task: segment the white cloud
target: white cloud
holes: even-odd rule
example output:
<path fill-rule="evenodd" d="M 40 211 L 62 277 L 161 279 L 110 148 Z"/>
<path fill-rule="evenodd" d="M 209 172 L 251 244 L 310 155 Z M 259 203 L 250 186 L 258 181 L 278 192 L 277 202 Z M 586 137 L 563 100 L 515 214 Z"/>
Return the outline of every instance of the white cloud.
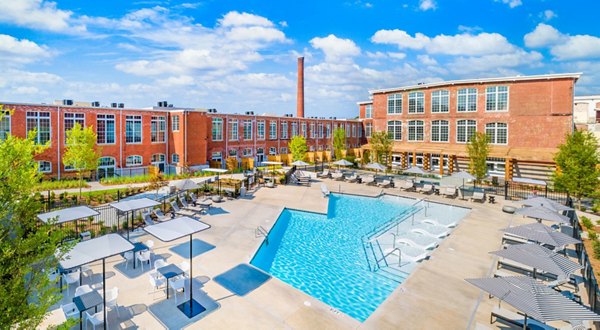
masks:
<path fill-rule="evenodd" d="M 558 30 L 551 26 L 543 23 L 539 23 L 533 31 L 529 33 L 524 36 L 525 45 L 528 47 L 534 48 L 552 45 L 557 43 L 563 39 L 562 34 Z"/>
<path fill-rule="evenodd" d="M 432 38 L 420 33 L 416 33 L 414 38 L 404 31 L 395 29 L 397 30 L 379 30 L 373 35 L 371 39 L 374 43 L 389 44 L 395 45 L 401 49 L 425 49 L 428 53 L 452 55 L 476 55 L 499 54 L 507 53 L 515 51 L 516 47 L 508 42 L 505 37 L 497 33 L 480 33 L 475 35 L 468 33 L 453 35 L 438 35 Z"/>
<path fill-rule="evenodd" d="M 0 22 L 13 24 L 24 27 L 55 32 L 76 33 L 82 32 L 86 30 L 85 25 L 77 24 L 72 11 L 58 9 L 56 2 L 40 0 L 22 0 L 12 1 L 0 1 Z"/>
<path fill-rule="evenodd" d="M 223 16 L 224 17 L 220 20 L 220 24 L 225 27 L 236 26 L 258 26 L 269 27 L 274 26 L 272 22 L 264 17 L 252 14 L 246 13 L 240 13 L 236 11 L 232 11 Z"/>
<path fill-rule="evenodd" d="M 326 37 L 322 38 L 320 37 L 316 37 L 310 40 L 310 43 L 313 48 L 318 49 L 324 52 L 327 61 L 333 61 L 346 58 L 349 58 L 360 54 L 360 49 L 352 40 L 339 38 L 332 34 L 331 34 Z"/>
<path fill-rule="evenodd" d="M 485 74 L 487 75 L 503 73 L 508 68 L 514 68 L 522 66 L 537 66 L 544 57 L 538 52 L 527 52 L 523 50 L 519 50 L 514 52 L 506 54 L 494 54 L 475 57 L 460 57 L 456 58 L 447 64 L 451 71 L 458 75 L 471 76 L 475 73 Z"/>
<path fill-rule="evenodd" d="M 422 11 L 435 10 L 437 7 L 435 0 L 420 0 L 419 7 L 420 10 Z"/>
<path fill-rule="evenodd" d="M 552 19 L 557 17 L 558 16 L 554 11 L 550 10 L 546 10 L 539 14 L 539 16 L 545 21 L 548 21 Z"/>
<path fill-rule="evenodd" d="M 524 40 L 527 47 L 537 48 L 548 47 L 557 60 L 567 60 L 589 58 L 600 58 L 600 38 L 596 36 L 586 35 L 568 35 L 562 33 L 552 26 L 540 22 L 533 31 L 525 35 Z"/>
<path fill-rule="evenodd" d="M 397 52 L 388 52 L 387 54 L 390 58 L 398 60 L 401 60 L 406 58 L 406 54 L 405 53 Z"/>
<path fill-rule="evenodd" d="M 0 34 L 0 60 L 2 60 L 3 64 L 22 64 L 34 62 L 40 59 L 52 56 L 49 50 L 46 46 L 41 46 L 32 41 L 25 39 L 20 40 L 8 35 Z"/>
<path fill-rule="evenodd" d="M 236 27 L 227 32 L 226 36 L 233 41 L 241 42 L 252 41 L 279 42 L 286 42 L 285 34 L 279 30 L 272 28 L 266 28 L 262 26 L 249 26 L 247 27 Z"/>
<path fill-rule="evenodd" d="M 428 55 L 418 55 L 417 58 L 422 64 L 430 66 L 437 65 L 438 65 L 438 62 L 433 58 Z"/>
<path fill-rule="evenodd" d="M 522 1 L 520 0 L 500 0 L 500 1 L 505 4 L 508 4 L 510 8 L 514 8 L 522 5 Z M 495 0 L 495 1 L 499 1 L 499 0 Z"/>

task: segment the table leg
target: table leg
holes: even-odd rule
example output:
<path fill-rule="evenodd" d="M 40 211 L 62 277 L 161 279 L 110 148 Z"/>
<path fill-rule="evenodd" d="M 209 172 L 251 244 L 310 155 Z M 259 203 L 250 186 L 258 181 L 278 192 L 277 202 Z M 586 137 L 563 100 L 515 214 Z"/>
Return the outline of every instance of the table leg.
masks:
<path fill-rule="evenodd" d="M 82 330 L 82 321 L 83 321 L 82 319 L 83 311 L 80 311 L 80 320 L 79 324 L 80 326 L 80 330 Z"/>
<path fill-rule="evenodd" d="M 166 284 L 166 289 L 167 295 L 167 299 L 169 299 L 169 284 L 168 286 L 169 282 L 169 280 L 167 277 Z"/>
<path fill-rule="evenodd" d="M 134 262 L 133 269 L 137 268 L 136 267 L 136 260 L 137 262 L 136 257 L 137 252 L 134 252 L 133 255 L 133 260 Z"/>

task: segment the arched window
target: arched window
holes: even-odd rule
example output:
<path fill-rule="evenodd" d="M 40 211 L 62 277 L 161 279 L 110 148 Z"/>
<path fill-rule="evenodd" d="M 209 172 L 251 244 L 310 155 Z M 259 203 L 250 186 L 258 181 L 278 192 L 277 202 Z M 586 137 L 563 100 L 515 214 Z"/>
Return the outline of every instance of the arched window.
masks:
<path fill-rule="evenodd" d="M 394 121 L 388 121 L 387 123 L 388 133 L 393 140 L 400 141 L 402 138 L 402 121 L 396 121 L 392 120 Z"/>
<path fill-rule="evenodd" d="M 160 163 L 165 162 L 166 156 L 163 154 L 153 154 L 151 158 L 151 162 L 154 163 Z"/>
<path fill-rule="evenodd" d="M 449 124 L 447 120 L 435 120 L 431 122 L 431 141 L 434 142 L 448 142 L 449 140 Z"/>
<path fill-rule="evenodd" d="M 423 141 L 424 139 L 424 121 L 420 120 L 413 120 L 408 122 L 408 141 Z"/>
<path fill-rule="evenodd" d="M 469 142 L 470 138 L 475 134 L 477 130 L 476 121 L 474 120 L 458 120 L 457 123 L 457 133 L 456 141 L 459 143 L 465 143 Z"/>
<path fill-rule="evenodd" d="M 98 161 L 98 167 L 109 167 L 114 166 L 116 165 L 116 161 L 115 158 L 111 157 L 100 157 Z"/>

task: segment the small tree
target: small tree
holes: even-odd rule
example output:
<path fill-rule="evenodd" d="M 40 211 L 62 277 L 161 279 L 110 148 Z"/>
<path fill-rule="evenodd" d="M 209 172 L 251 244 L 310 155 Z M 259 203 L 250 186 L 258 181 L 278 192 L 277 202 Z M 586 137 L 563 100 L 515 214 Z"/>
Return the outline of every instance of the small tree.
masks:
<path fill-rule="evenodd" d="M 61 298 L 54 282 L 49 279 L 49 272 L 57 266 L 57 258 L 61 258 L 68 248 L 66 244 L 56 251 L 67 230 L 52 224 L 41 223 L 37 219 L 37 214 L 41 212 L 41 203 L 33 193 L 33 189 L 41 179 L 35 157 L 45 149 L 34 142 L 35 132 L 31 132 L 27 140 L 9 135 L 4 140 L 0 139 L 0 201 L 0 312 L 0 324 L 4 327 L 13 329 L 36 329 L 44 318 L 49 308 Z"/>
<path fill-rule="evenodd" d="M 478 132 L 472 135 L 467 146 L 468 153 L 470 161 L 469 162 L 469 171 L 472 175 L 476 177 L 476 181 L 479 182 L 486 176 L 487 172 L 487 165 L 486 163 L 489 152 L 489 138 L 486 134 L 481 132 Z"/>
<path fill-rule="evenodd" d="M 96 144 L 97 136 L 91 127 L 87 127 L 83 128 L 79 123 L 76 123 L 73 128 L 66 132 L 67 137 L 66 140 L 67 147 L 63 157 L 63 164 L 76 169 L 79 180 L 79 199 L 81 199 L 84 173 L 85 174 L 97 168 L 100 155 L 100 151 Z"/>
<path fill-rule="evenodd" d="M 343 156 L 342 151 L 346 150 L 346 134 L 345 129 L 344 129 L 340 127 L 340 128 L 335 129 L 333 133 L 333 145 L 335 158 L 339 160 L 343 158 Z"/>
<path fill-rule="evenodd" d="M 156 195 L 158 195 L 158 192 L 160 188 L 166 185 L 166 181 L 163 175 L 160 171 L 158 167 L 154 166 L 149 166 L 148 170 L 150 177 L 149 179 L 150 183 L 149 188 L 153 190 L 156 190 Z"/>
<path fill-rule="evenodd" d="M 565 143 L 559 146 L 559 151 L 554 158 L 557 165 L 557 169 L 553 174 L 552 178 L 556 188 L 565 190 L 578 200 L 578 207 L 581 208 L 581 198 L 592 195 L 600 185 L 599 177 L 600 173 L 598 166 L 600 162 L 600 156 L 596 139 L 591 132 L 585 131 L 576 131 L 571 135 L 567 135 Z"/>
<path fill-rule="evenodd" d="M 383 165 L 388 166 L 388 162 L 391 158 L 392 146 L 393 142 L 390 135 L 387 131 L 380 131 L 378 132 L 373 132 L 371 138 L 370 142 L 375 160 Z"/>
<path fill-rule="evenodd" d="M 308 148 L 306 143 L 306 139 L 302 136 L 298 135 L 295 135 L 291 140 L 289 144 L 289 149 L 292 155 L 292 161 L 304 161 Z"/>

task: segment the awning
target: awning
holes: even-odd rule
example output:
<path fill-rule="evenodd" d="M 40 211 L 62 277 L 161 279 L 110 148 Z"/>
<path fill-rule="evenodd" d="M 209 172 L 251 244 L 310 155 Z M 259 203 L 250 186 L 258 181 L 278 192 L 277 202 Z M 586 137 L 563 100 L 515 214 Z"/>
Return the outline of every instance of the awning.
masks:
<path fill-rule="evenodd" d="M 506 277 L 466 279 L 466 281 L 479 288 L 489 293 L 495 297 L 509 304 L 526 315 L 542 322 L 559 321 L 600 321 L 600 316 L 584 306 L 579 304 L 540 282 L 532 278 L 524 276 L 515 276 L 513 277 Z"/>
<path fill-rule="evenodd" d="M 133 249 L 135 247 L 127 240 L 117 234 L 108 234 L 106 235 L 77 243 L 63 258 L 59 263 L 63 269 L 69 269 L 82 266 L 99 260 L 117 255 Z"/>
<path fill-rule="evenodd" d="M 160 205 L 160 203 L 155 201 L 148 198 L 138 198 L 140 199 L 135 199 L 114 203 L 110 203 L 109 205 L 123 212 L 133 211 Z"/>
<path fill-rule="evenodd" d="M 67 208 L 40 214 L 36 215 L 40 220 L 46 223 L 56 218 L 58 223 L 63 223 L 77 220 L 95 216 L 100 214 L 99 212 L 90 208 L 86 206 L 77 206 L 75 207 Z"/>
<path fill-rule="evenodd" d="M 534 148 L 536 149 L 528 148 L 520 148 L 512 147 L 508 152 L 507 156 L 521 161 L 532 161 L 543 162 L 554 163 L 554 157 L 559 150 L 556 148 Z"/>

